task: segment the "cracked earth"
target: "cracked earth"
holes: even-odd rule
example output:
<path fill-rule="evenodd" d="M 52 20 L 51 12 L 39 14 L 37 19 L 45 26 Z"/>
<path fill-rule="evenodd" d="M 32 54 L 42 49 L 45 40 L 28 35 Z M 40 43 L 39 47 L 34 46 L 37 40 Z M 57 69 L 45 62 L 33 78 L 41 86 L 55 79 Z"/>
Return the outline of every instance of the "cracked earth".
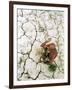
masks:
<path fill-rule="evenodd" d="M 63 79 L 64 77 L 64 12 L 62 11 L 55 11 L 45 10 L 47 11 L 43 10 L 30 10 L 18 9 L 17 12 L 17 29 L 18 35 L 17 40 L 18 44 L 17 55 L 18 53 L 17 68 L 17 80 L 21 81 L 30 80 L 40 80 L 57 79 Z M 50 65 L 43 62 L 42 58 L 41 58 L 43 54 L 44 50 L 41 46 L 41 44 L 47 40 L 49 40 L 49 39 L 54 43 L 56 44 L 56 48 L 58 53 L 57 58 L 56 56 L 54 64 L 56 65 L 56 70 L 54 71 L 50 69 Z"/>

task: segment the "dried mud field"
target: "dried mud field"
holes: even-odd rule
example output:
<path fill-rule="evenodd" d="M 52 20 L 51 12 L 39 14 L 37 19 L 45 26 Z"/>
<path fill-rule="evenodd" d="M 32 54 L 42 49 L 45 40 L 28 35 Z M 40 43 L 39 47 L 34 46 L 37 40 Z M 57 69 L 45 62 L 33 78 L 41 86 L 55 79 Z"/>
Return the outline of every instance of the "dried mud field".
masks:
<path fill-rule="evenodd" d="M 18 47 L 17 50 L 17 79 L 18 81 L 33 80 L 41 80 L 58 79 L 63 79 L 64 77 L 64 13 L 63 11 L 51 10 L 35 10 L 23 9 L 19 8 L 21 9 L 17 9 L 17 43 Z M 57 56 L 54 61 L 56 61 L 52 64 L 44 63 L 41 57 L 42 57 L 44 49 L 41 46 L 42 43 L 50 39 L 54 44 L 55 42 L 56 48 L 58 53 Z"/>

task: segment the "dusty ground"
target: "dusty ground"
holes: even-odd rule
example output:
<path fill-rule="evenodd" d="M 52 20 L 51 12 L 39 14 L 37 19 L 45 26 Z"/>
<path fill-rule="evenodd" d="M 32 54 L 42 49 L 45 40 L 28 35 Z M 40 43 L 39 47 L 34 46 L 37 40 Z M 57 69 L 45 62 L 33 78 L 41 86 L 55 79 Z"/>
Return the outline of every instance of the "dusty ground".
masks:
<path fill-rule="evenodd" d="M 20 80 L 37 80 L 54 79 L 59 79 L 64 78 L 64 21 L 63 23 L 64 19 L 64 12 L 62 11 L 52 11 L 36 10 L 30 10 L 18 9 L 17 12 L 17 26 L 18 34 L 17 32 L 18 36 L 17 38 L 18 42 L 18 58 L 17 62 L 18 60 L 17 79 Z M 54 71 L 50 69 L 50 65 L 45 63 L 41 61 L 41 57 L 43 52 L 43 48 L 40 45 L 44 42 L 49 39 L 50 38 L 52 39 L 50 40 L 56 44 L 56 48 L 58 53 L 57 57 L 55 59 L 55 65 L 57 66 L 55 71 Z"/>

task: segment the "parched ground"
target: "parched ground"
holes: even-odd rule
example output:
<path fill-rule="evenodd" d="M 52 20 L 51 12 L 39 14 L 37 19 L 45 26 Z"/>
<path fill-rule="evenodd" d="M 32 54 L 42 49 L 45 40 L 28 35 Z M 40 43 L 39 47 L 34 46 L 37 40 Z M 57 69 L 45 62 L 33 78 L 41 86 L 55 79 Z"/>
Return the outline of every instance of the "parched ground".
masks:
<path fill-rule="evenodd" d="M 30 10 L 18 9 L 17 12 L 17 29 L 18 35 L 17 39 L 18 43 L 18 48 L 17 52 L 18 56 L 17 65 L 17 80 L 21 81 L 24 80 L 24 81 L 27 80 L 43 80 L 47 79 L 45 80 L 52 79 L 59 79 L 64 78 L 64 13 L 63 11 L 59 11 L 43 10 Z M 41 57 L 42 57 L 44 49 L 41 46 L 41 44 L 47 40 L 49 40 L 49 39 L 56 44 L 56 47 L 58 54 L 53 65 L 57 66 L 56 67 L 51 66 L 48 64 L 44 63 Z M 54 69 L 55 68 L 55 71 Z"/>

